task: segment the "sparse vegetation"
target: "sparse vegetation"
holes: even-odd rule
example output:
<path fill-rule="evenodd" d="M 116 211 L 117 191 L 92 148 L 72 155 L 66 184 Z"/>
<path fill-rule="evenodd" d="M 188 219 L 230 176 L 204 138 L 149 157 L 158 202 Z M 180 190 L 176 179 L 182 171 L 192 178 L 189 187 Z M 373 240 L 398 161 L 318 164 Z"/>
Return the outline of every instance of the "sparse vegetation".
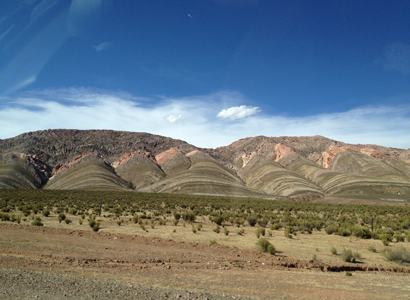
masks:
<path fill-rule="evenodd" d="M 210 246 L 215 245 L 213 244 L 217 244 L 216 240 L 211 240 L 210 242 Z"/>
<path fill-rule="evenodd" d="M 337 255 L 337 249 L 334 247 L 331 248 L 331 252 L 333 255 Z"/>
<path fill-rule="evenodd" d="M 388 248 L 384 249 L 382 253 L 387 260 L 395 262 L 399 264 L 410 264 L 410 252 L 401 246 L 400 248 Z"/>

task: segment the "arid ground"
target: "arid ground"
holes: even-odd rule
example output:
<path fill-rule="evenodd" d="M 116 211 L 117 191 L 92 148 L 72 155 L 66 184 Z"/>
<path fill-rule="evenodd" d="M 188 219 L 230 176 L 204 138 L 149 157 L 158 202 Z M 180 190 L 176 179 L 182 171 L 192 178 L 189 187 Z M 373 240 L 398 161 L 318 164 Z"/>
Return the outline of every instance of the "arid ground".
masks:
<path fill-rule="evenodd" d="M 283 230 L 273 231 L 271 237 L 267 232 L 266 237 L 275 247 L 278 252 L 274 255 L 258 253 L 256 246 L 255 228 L 246 226 L 244 235 L 237 235 L 239 228 L 228 225 L 229 234 L 225 235 L 223 230 L 218 234 L 212 231 L 213 225 L 206 219 L 201 230 L 193 233 L 191 224 L 181 222 L 175 227 L 170 221 L 165 225 L 157 225 L 153 229 L 148 222 L 146 232 L 127 218 L 120 227 L 115 220 L 101 217 L 101 229 L 94 233 L 87 224 L 87 218 L 81 226 L 77 216 L 70 217 L 72 224 L 59 223 L 56 214 L 42 218 L 43 227 L 29 225 L 32 220 L 22 221 L 20 225 L 7 222 L 0 222 L 0 299 L 164 299 L 340 299 L 410 299 L 410 269 L 385 260 L 381 252 L 385 247 L 380 240 L 367 240 L 326 234 L 323 230 L 307 234 L 298 234 L 291 239 L 285 238 Z M 358 263 L 346 263 L 329 251 L 333 246 L 340 254 L 344 248 L 359 252 L 362 256 Z M 410 248 L 408 242 L 390 244 L 389 247 L 401 247 Z M 376 248 L 376 254 L 367 250 L 370 245 Z M 218 244 L 210 245 L 210 240 L 215 240 Z M 345 272 L 350 272 L 353 276 L 347 276 Z"/>

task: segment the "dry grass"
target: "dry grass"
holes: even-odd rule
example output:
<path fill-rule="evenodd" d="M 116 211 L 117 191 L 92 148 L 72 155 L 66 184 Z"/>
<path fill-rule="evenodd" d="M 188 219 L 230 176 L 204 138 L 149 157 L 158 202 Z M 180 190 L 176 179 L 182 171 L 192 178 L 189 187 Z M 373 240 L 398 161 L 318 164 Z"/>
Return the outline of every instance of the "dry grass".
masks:
<path fill-rule="evenodd" d="M 380 252 L 385 248 L 380 240 L 366 240 L 353 237 L 343 237 L 335 235 L 329 235 L 323 230 L 319 232 L 314 230 L 312 234 L 302 234 L 298 233 L 291 239 L 285 237 L 284 230 L 272 231 L 272 236 L 264 236 L 268 241 L 274 245 L 279 254 L 293 258 L 303 260 L 311 260 L 314 254 L 316 259 L 323 262 L 336 263 L 341 263 L 340 255 L 334 255 L 328 250 L 335 246 L 337 253 L 342 253 L 344 247 L 350 249 L 354 252 L 362 253 L 361 263 L 368 265 L 396 266 L 394 262 L 386 260 Z M 209 240 L 216 240 L 218 244 L 236 247 L 242 250 L 246 250 L 257 251 L 255 244 L 258 240 L 255 234 L 255 227 L 245 226 L 243 235 L 234 234 L 224 235 L 223 230 L 218 234 L 211 230 L 216 226 L 205 216 L 202 228 L 193 234 L 191 224 L 186 223 L 183 227 L 184 222 L 180 221 L 177 226 L 173 226 L 173 221 L 168 217 L 166 225 L 156 225 L 154 229 L 150 228 L 151 220 L 148 220 L 148 225 L 144 225 L 147 231 L 143 231 L 138 224 L 134 224 L 131 219 L 132 215 L 126 218 L 122 218 L 124 221 L 120 227 L 117 223 L 118 219 L 107 218 L 103 217 L 96 217 L 96 221 L 101 220 L 100 231 L 114 233 L 118 233 L 130 235 L 136 235 L 172 239 L 176 241 L 193 242 L 209 245 Z M 87 216 L 81 226 L 79 223 L 80 216 L 67 215 L 72 221 L 71 225 L 63 222 L 59 223 L 57 214 L 51 213 L 49 217 L 42 217 L 42 223 L 46 226 L 90 231 L 92 229 L 88 225 Z M 389 248 L 393 249 L 401 247 L 405 249 L 410 249 L 408 242 L 403 243 L 394 243 L 390 244 Z M 226 226 L 231 233 L 236 233 L 239 229 L 235 226 Z M 33 220 L 28 217 L 26 221 L 20 221 L 24 225 L 29 225 Z M 370 247 L 376 248 L 376 252 L 370 252 L 366 249 Z"/>

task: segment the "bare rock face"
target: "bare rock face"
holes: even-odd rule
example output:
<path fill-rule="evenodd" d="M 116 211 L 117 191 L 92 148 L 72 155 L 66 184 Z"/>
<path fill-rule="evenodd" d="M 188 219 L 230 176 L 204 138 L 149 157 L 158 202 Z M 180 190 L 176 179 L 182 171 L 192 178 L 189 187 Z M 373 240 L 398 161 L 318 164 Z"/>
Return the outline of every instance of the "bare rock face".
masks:
<path fill-rule="evenodd" d="M 158 163 L 161 167 L 164 172 L 169 176 L 175 175 L 181 172 L 185 171 L 189 169 L 191 165 L 191 160 L 182 152 L 177 149 L 172 148 L 157 155 L 156 159 Z"/>
<path fill-rule="evenodd" d="M 276 152 L 277 155 L 275 161 L 277 162 L 288 154 L 291 153 L 296 153 L 296 151 L 292 148 L 281 143 L 277 143 L 274 148 Z"/>
<path fill-rule="evenodd" d="M 322 153 L 322 164 L 324 168 L 329 169 L 329 168 L 332 164 L 337 154 L 341 153 L 339 152 L 349 151 L 353 151 L 353 149 L 349 147 L 338 147 L 331 145 L 328 150 Z"/>

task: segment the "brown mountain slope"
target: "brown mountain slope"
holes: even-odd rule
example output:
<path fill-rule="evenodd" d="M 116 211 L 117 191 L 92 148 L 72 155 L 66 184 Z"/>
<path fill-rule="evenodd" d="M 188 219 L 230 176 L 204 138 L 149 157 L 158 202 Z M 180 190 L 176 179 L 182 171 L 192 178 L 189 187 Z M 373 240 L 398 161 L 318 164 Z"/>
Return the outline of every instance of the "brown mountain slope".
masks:
<path fill-rule="evenodd" d="M 0 141 L 0 188 L 103 189 L 123 189 L 131 188 L 143 191 L 245 196 L 272 197 L 276 196 L 307 200 L 325 196 L 353 196 L 406 199 L 410 198 L 410 150 L 391 148 L 374 145 L 353 145 L 318 136 L 308 137 L 268 137 L 260 136 L 242 139 L 227 146 L 211 149 L 200 149 L 183 141 L 146 133 L 121 132 L 106 130 L 48 130 L 22 134 L 17 137 Z"/>

